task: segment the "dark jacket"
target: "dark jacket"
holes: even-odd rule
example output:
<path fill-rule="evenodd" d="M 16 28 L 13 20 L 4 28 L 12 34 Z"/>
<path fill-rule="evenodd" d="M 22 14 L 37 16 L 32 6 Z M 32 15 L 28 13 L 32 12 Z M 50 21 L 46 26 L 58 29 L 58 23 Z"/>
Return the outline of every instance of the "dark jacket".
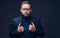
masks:
<path fill-rule="evenodd" d="M 30 16 L 29 17 L 25 17 L 22 16 L 12 19 L 11 24 L 9 35 L 11 38 L 36 38 L 37 36 L 41 36 L 40 37 L 45 35 L 44 30 L 42 26 L 39 18 Z M 31 24 L 32 21 L 34 23 L 36 27 L 36 31 L 34 32 L 32 32 L 28 30 L 29 24 Z M 25 29 L 24 28 L 24 32 L 21 33 L 17 31 L 17 28 L 19 24 L 20 22 L 21 24 Z"/>

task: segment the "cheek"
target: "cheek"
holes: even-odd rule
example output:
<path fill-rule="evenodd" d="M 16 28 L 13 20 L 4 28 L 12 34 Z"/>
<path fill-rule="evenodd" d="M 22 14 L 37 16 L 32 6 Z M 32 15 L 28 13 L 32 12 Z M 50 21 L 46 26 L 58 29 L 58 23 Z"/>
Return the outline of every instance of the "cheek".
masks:
<path fill-rule="evenodd" d="M 29 10 L 28 13 L 29 14 L 32 12 Z"/>
<path fill-rule="evenodd" d="M 22 14 L 26 13 L 24 12 L 26 11 L 21 11 Z"/>

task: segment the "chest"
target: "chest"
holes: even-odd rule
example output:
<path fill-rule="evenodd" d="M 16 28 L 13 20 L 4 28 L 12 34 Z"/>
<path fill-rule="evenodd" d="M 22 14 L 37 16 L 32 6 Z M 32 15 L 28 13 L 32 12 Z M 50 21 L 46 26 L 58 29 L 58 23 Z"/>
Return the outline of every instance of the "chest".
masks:
<path fill-rule="evenodd" d="M 23 20 L 22 25 L 25 29 L 28 29 L 30 24 L 32 23 L 29 21 L 24 21 Z"/>
<path fill-rule="evenodd" d="M 20 18 L 20 20 L 19 18 L 16 22 L 18 28 L 19 23 L 21 23 L 21 27 L 22 26 L 26 29 L 28 29 L 30 24 L 33 22 L 36 27 L 38 23 L 39 22 L 35 19 L 32 19 L 25 21 Z"/>

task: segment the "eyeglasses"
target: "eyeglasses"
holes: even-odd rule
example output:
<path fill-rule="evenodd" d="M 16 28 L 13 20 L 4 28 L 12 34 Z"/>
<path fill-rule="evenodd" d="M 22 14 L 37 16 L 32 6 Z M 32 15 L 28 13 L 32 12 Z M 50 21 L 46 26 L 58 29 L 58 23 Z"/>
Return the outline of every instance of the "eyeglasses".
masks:
<path fill-rule="evenodd" d="M 30 8 L 22 8 L 22 10 L 30 10 Z"/>

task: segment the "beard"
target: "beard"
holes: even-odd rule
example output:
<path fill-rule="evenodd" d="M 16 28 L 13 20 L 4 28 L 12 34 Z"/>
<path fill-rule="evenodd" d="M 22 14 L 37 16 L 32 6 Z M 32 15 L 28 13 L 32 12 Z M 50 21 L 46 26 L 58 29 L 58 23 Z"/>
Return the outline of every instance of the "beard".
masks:
<path fill-rule="evenodd" d="M 31 14 L 29 14 L 25 16 L 23 15 L 22 14 L 22 19 L 24 19 L 26 21 L 30 20 L 31 16 Z"/>
<path fill-rule="evenodd" d="M 26 14 L 21 14 L 25 17 L 27 17 L 31 15 L 31 12 L 30 14 L 24 13 Z"/>
<path fill-rule="evenodd" d="M 24 14 L 24 16 L 29 16 L 31 14 Z"/>

